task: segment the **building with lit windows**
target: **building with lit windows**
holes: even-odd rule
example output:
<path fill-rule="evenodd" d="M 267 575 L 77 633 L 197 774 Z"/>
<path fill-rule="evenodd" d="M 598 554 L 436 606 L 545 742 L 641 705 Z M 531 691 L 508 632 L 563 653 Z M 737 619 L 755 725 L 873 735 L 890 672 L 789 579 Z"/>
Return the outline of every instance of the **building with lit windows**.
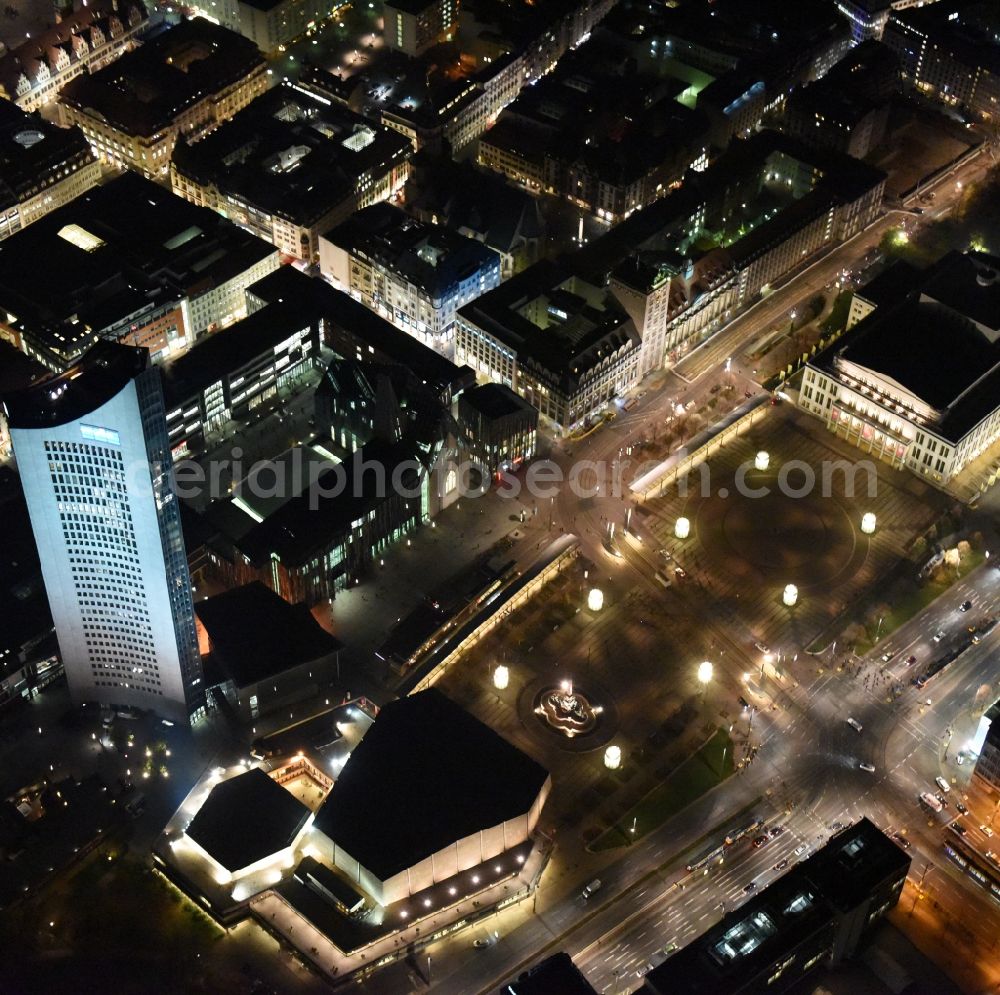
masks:
<path fill-rule="evenodd" d="M 101 168 L 79 128 L 61 129 L 46 121 L 38 114 L 27 114 L 9 101 L 0 100 L 0 239 L 4 239 L 83 193 L 99 181 Z"/>
<path fill-rule="evenodd" d="M 72 700 L 150 709 L 161 715 L 186 721 L 203 707 L 204 691 L 185 548 L 173 486 L 159 369 L 150 365 L 147 350 L 102 342 L 70 371 L 3 399 Z"/>
<path fill-rule="evenodd" d="M 904 80 L 920 91 L 979 119 L 994 120 L 1000 111 L 1000 36 L 997 32 L 995 4 L 980 0 L 961 0 L 948 4 L 937 4 L 893 10 L 882 39 L 899 57 Z"/>
<path fill-rule="evenodd" d="M 73 364 L 100 338 L 148 348 L 155 363 L 179 354 L 201 336 L 240 319 L 246 312 L 245 288 L 278 268 L 279 256 L 274 247 L 209 210 L 193 206 L 153 182 L 130 172 L 96 187 L 0 243 L 0 336 L 57 372 Z"/>
<path fill-rule="evenodd" d="M 319 322 L 309 308 L 297 301 L 270 304 L 213 335 L 206 337 L 181 356 L 162 365 L 170 447 L 175 457 L 201 451 L 206 446 L 206 438 L 221 433 L 235 420 L 242 421 L 276 398 L 279 390 L 302 378 L 319 358 Z"/>
<path fill-rule="evenodd" d="M 804 859 L 740 907 L 725 913 L 719 922 L 646 975 L 640 995 L 669 995 L 680 991 L 690 995 L 747 995 L 764 991 L 782 993 L 794 988 L 813 970 L 835 966 L 853 957 L 866 933 L 897 904 L 911 863 L 908 855 L 866 817 L 836 834 L 812 856 Z"/>
<path fill-rule="evenodd" d="M 416 220 L 389 203 L 371 206 L 320 237 L 320 272 L 334 284 L 415 337 L 436 348 L 446 349 L 450 346 L 457 309 L 500 285 L 500 259 L 497 253 L 478 242 L 440 226 Z"/>
<path fill-rule="evenodd" d="M 391 197 L 405 184 L 412 147 L 400 134 L 287 82 L 263 94 L 212 135 L 193 145 L 182 139 L 175 148 L 170 168 L 172 191 L 197 205 L 208 207 L 274 244 L 283 254 L 312 262 L 319 257 L 319 236 L 360 209 Z"/>
<path fill-rule="evenodd" d="M 459 397 L 458 412 L 459 431 L 464 452 L 488 473 L 520 468 L 534 457 L 537 446 L 538 410 L 504 384 L 487 383 L 466 391 Z"/>
<path fill-rule="evenodd" d="M 641 339 L 634 323 L 607 287 L 578 276 L 569 263 L 542 261 L 459 310 L 454 342 L 456 361 L 471 367 L 482 378 L 506 385 L 537 408 L 538 412 L 563 430 L 571 427 L 626 392 L 638 379 Z"/>
<path fill-rule="evenodd" d="M 418 56 L 437 43 L 450 39 L 458 18 L 459 0 L 385 0 L 383 7 L 383 38 L 387 46 L 413 56 Z"/>
<path fill-rule="evenodd" d="M 693 166 L 700 168 L 707 164 L 708 122 L 705 115 L 685 105 L 682 98 L 688 88 L 685 81 L 636 72 L 635 63 L 603 35 L 564 55 L 552 72 L 522 92 L 478 142 L 477 162 L 536 192 L 548 192 L 565 198 L 613 224 L 664 195 Z"/>
<path fill-rule="evenodd" d="M 899 467 L 905 467 L 938 484 L 945 484 L 1000 439 L 1000 258 L 974 252 L 950 253 L 924 272 L 907 268 L 900 279 L 883 274 L 881 291 L 862 290 L 868 309 L 839 339 L 807 362 L 799 397 L 800 407 L 822 419 L 827 427 L 859 448 Z"/>
<path fill-rule="evenodd" d="M 265 60 L 253 41 L 203 18 L 183 21 L 99 71 L 75 79 L 60 91 L 59 100 L 64 121 L 81 127 L 96 155 L 111 166 L 133 170 L 147 177 L 159 178 L 168 173 L 175 142 L 182 136 L 189 142 L 197 141 L 237 113 L 269 88 Z"/>
<path fill-rule="evenodd" d="M 850 24 L 852 40 L 856 45 L 868 39 L 881 39 L 893 5 L 890 0 L 837 0 L 836 7 Z"/>
<path fill-rule="evenodd" d="M 148 23 L 147 11 L 139 0 L 88 0 L 82 3 L 70 2 L 65 8 L 55 3 L 55 24 L 0 55 L 0 93 L 29 113 L 55 100 L 61 88 L 77 77 L 100 69 L 136 47 Z"/>

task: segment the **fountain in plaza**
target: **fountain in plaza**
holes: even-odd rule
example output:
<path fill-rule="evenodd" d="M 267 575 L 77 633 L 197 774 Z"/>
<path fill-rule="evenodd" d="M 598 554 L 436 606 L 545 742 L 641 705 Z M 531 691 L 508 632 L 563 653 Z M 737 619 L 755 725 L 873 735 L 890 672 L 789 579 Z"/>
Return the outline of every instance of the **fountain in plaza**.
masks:
<path fill-rule="evenodd" d="M 569 738 L 573 738 L 593 732 L 597 727 L 603 710 L 601 706 L 592 704 L 586 695 L 574 686 L 572 681 L 566 680 L 557 687 L 548 687 L 541 690 L 537 696 L 534 711 L 546 727 Z"/>

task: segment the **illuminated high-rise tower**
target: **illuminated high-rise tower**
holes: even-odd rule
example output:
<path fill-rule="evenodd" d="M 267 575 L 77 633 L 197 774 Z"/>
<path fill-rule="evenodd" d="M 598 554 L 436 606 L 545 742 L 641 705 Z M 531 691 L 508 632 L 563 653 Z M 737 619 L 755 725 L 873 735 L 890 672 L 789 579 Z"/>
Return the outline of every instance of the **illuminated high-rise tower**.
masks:
<path fill-rule="evenodd" d="M 190 581 L 177 501 L 170 474 L 171 465 L 159 369 L 150 365 L 147 350 L 102 341 L 64 373 L 4 399 L 4 404 L 68 683 L 74 701 L 149 708 L 164 716 L 187 721 L 205 703 Z"/>

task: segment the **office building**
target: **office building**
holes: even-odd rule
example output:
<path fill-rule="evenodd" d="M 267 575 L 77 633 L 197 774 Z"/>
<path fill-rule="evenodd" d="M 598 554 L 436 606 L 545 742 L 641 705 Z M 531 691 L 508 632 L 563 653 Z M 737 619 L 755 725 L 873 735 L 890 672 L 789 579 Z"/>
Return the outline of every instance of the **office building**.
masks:
<path fill-rule="evenodd" d="M 212 135 L 196 144 L 181 140 L 174 150 L 170 171 L 173 191 L 196 205 L 209 207 L 272 243 L 285 255 L 313 262 L 318 258 L 318 236 L 363 208 L 394 195 L 405 183 L 412 149 L 403 136 L 287 82 L 263 94 Z"/>
<path fill-rule="evenodd" d="M 183 21 L 97 72 L 74 79 L 58 95 L 64 121 L 81 127 L 97 157 L 114 167 L 133 170 L 150 179 L 167 175 L 175 143 L 181 135 L 189 142 L 197 141 L 237 113 L 269 87 L 265 60 L 253 42 L 203 18 Z"/>
<path fill-rule="evenodd" d="M 637 381 L 642 341 L 634 323 L 606 286 L 579 277 L 570 264 L 542 261 L 461 309 L 456 323 L 455 346 L 456 361 L 470 366 L 479 376 L 508 386 L 561 429 L 568 429 L 627 391 Z"/>
<path fill-rule="evenodd" d="M 83 193 L 100 180 L 100 166 L 79 128 L 64 129 L 56 127 L 37 114 L 28 114 L 9 101 L 0 98 L 0 241 Z"/>
<path fill-rule="evenodd" d="M 69 371 L 4 399 L 13 444 L 71 696 L 77 704 L 93 702 L 151 709 L 164 716 L 186 720 L 197 715 L 205 701 L 187 561 L 173 486 L 159 369 L 150 365 L 147 350 L 102 342 Z"/>
<path fill-rule="evenodd" d="M 202 645 L 208 691 L 210 695 L 216 690 L 225 696 L 233 712 L 245 723 L 251 723 L 260 716 L 313 697 L 334 681 L 339 672 L 338 657 L 341 643 L 321 627 L 304 604 L 291 605 L 258 581 L 200 600 L 195 606 L 198 634 Z"/>
<path fill-rule="evenodd" d="M 279 46 L 287 44 L 321 26 L 337 8 L 325 0 L 198 0 L 190 6 L 194 14 L 213 20 L 251 40 L 262 51 L 269 54 L 277 51 Z"/>
<path fill-rule="evenodd" d="M 969 747 L 970 752 L 976 756 L 973 774 L 989 792 L 1000 790 L 1000 699 L 981 716 L 975 737 Z"/>
<path fill-rule="evenodd" d="M 241 318 L 246 312 L 245 288 L 278 268 L 278 250 L 209 210 L 194 207 L 153 182 L 129 172 L 104 185 L 96 187 L 0 243 L 0 336 L 57 373 L 73 364 L 100 338 L 148 348 L 155 362 L 180 354 L 201 336 Z"/>
<path fill-rule="evenodd" d="M 837 8 L 850 24 L 852 41 L 857 45 L 869 39 L 881 40 L 893 5 L 890 0 L 837 0 L 836 4 Z"/>
<path fill-rule="evenodd" d="M 57 3 L 53 25 L 0 55 L 0 92 L 26 112 L 32 112 L 55 100 L 61 88 L 81 75 L 97 71 L 136 47 L 148 21 L 146 7 L 138 0 L 89 0 L 85 3 L 71 3 L 64 9 Z"/>
<path fill-rule="evenodd" d="M 504 384 L 487 383 L 466 391 L 459 397 L 458 412 L 459 431 L 463 449 L 469 458 L 482 467 L 488 475 L 518 468 L 533 458 L 537 447 L 538 410 Z"/>
<path fill-rule="evenodd" d="M 994 120 L 1000 111 L 1000 37 L 997 33 L 995 5 L 981 0 L 960 0 L 949 4 L 937 4 L 893 10 L 885 29 L 883 40 L 896 54 L 901 64 L 903 79 L 922 93 L 957 108 L 971 119 Z"/>
<path fill-rule="evenodd" d="M 888 47 L 870 39 L 855 48 L 822 79 L 807 86 L 797 88 L 787 100 L 781 130 L 796 136 L 808 144 L 841 152 L 858 159 L 864 158 L 884 140 L 889 116 L 890 102 L 898 89 L 898 60 Z"/>
<path fill-rule="evenodd" d="M 641 995 L 740 995 L 761 992 L 784 992 L 793 988 L 815 968 L 837 965 L 854 955 L 869 928 L 897 904 L 910 864 L 909 856 L 865 817 L 832 837 L 818 852 L 802 861 L 740 907 L 725 914 L 722 920 L 646 975 Z"/>
<path fill-rule="evenodd" d="M 450 40 L 458 16 L 459 0 L 386 0 L 383 6 L 383 40 L 388 47 L 405 53 L 411 56 L 418 56 L 439 42 Z"/>
<path fill-rule="evenodd" d="M 683 81 L 636 71 L 635 64 L 614 40 L 603 35 L 564 55 L 554 70 L 520 95 L 479 140 L 477 162 L 534 191 L 559 195 L 613 224 L 664 195 L 689 169 L 707 166 L 708 122 L 705 116 L 682 102 L 689 85 Z"/>
<path fill-rule="evenodd" d="M 550 956 L 533 967 L 519 974 L 517 978 L 505 984 L 497 991 L 496 995 L 597 995 L 596 991 L 589 983 L 584 975 L 573 963 L 568 954 L 561 952 Z"/>
<path fill-rule="evenodd" d="M 209 437 L 218 437 L 260 411 L 261 406 L 277 403 L 278 392 L 297 383 L 319 360 L 319 322 L 309 307 L 297 302 L 285 301 L 268 305 L 221 331 L 204 339 L 178 358 L 163 365 L 163 373 L 170 447 L 175 457 L 203 450 Z"/>
<path fill-rule="evenodd" d="M 905 467 L 937 484 L 945 484 L 1000 440 L 1000 258 L 972 252 L 948 254 L 926 271 L 906 267 L 900 274 L 885 273 L 876 287 L 859 291 L 864 305 L 854 316 L 856 322 L 839 339 L 808 361 L 798 401 L 802 409 L 821 418 L 831 431 L 896 467 Z"/>
<path fill-rule="evenodd" d="M 500 257 L 490 249 L 445 227 L 418 221 L 390 204 L 380 204 L 367 208 L 320 238 L 320 272 L 335 285 L 426 344 L 444 351 L 450 347 L 457 309 L 500 284 Z"/>
<path fill-rule="evenodd" d="M 386 704 L 345 765 L 316 816 L 314 844 L 322 857 L 381 905 L 390 904 L 503 855 L 530 839 L 551 788 L 551 776 L 537 763 L 433 687 Z"/>

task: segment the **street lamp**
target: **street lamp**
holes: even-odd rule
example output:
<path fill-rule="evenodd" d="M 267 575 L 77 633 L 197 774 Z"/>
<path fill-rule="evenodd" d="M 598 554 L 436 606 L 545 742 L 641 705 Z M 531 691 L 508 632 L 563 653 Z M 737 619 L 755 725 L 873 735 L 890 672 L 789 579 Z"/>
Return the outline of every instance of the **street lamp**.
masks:
<path fill-rule="evenodd" d="M 688 518 L 684 517 L 681 517 L 676 520 L 674 531 L 675 537 L 682 540 L 687 539 L 690 533 L 690 522 Z"/>
<path fill-rule="evenodd" d="M 784 589 L 782 598 L 784 606 L 793 607 L 797 602 L 798 598 L 798 590 L 795 584 L 787 584 Z"/>
<path fill-rule="evenodd" d="M 769 453 L 765 451 L 760 451 L 756 454 L 754 464 L 757 471 L 766 471 L 769 466 Z"/>
<path fill-rule="evenodd" d="M 602 590 L 597 588 L 593 588 L 589 592 L 587 601 L 588 609 L 593 612 L 598 612 L 603 608 L 604 598 Z"/>
<path fill-rule="evenodd" d="M 877 521 L 876 515 L 871 512 L 867 512 L 862 516 L 860 528 L 863 534 L 871 535 L 875 532 Z"/>
<path fill-rule="evenodd" d="M 509 668 L 501 664 L 496 667 L 493 674 L 493 681 L 494 685 L 497 690 L 503 690 L 507 688 L 509 683 Z"/>
<path fill-rule="evenodd" d="M 712 680 L 713 674 L 713 664 L 709 661 L 704 661 L 699 664 L 697 672 L 697 679 L 703 686 L 708 684 Z"/>
<path fill-rule="evenodd" d="M 622 752 L 620 747 L 612 744 L 607 747 L 604 754 L 604 764 L 607 769 L 612 770 L 618 769 L 621 762 Z"/>

